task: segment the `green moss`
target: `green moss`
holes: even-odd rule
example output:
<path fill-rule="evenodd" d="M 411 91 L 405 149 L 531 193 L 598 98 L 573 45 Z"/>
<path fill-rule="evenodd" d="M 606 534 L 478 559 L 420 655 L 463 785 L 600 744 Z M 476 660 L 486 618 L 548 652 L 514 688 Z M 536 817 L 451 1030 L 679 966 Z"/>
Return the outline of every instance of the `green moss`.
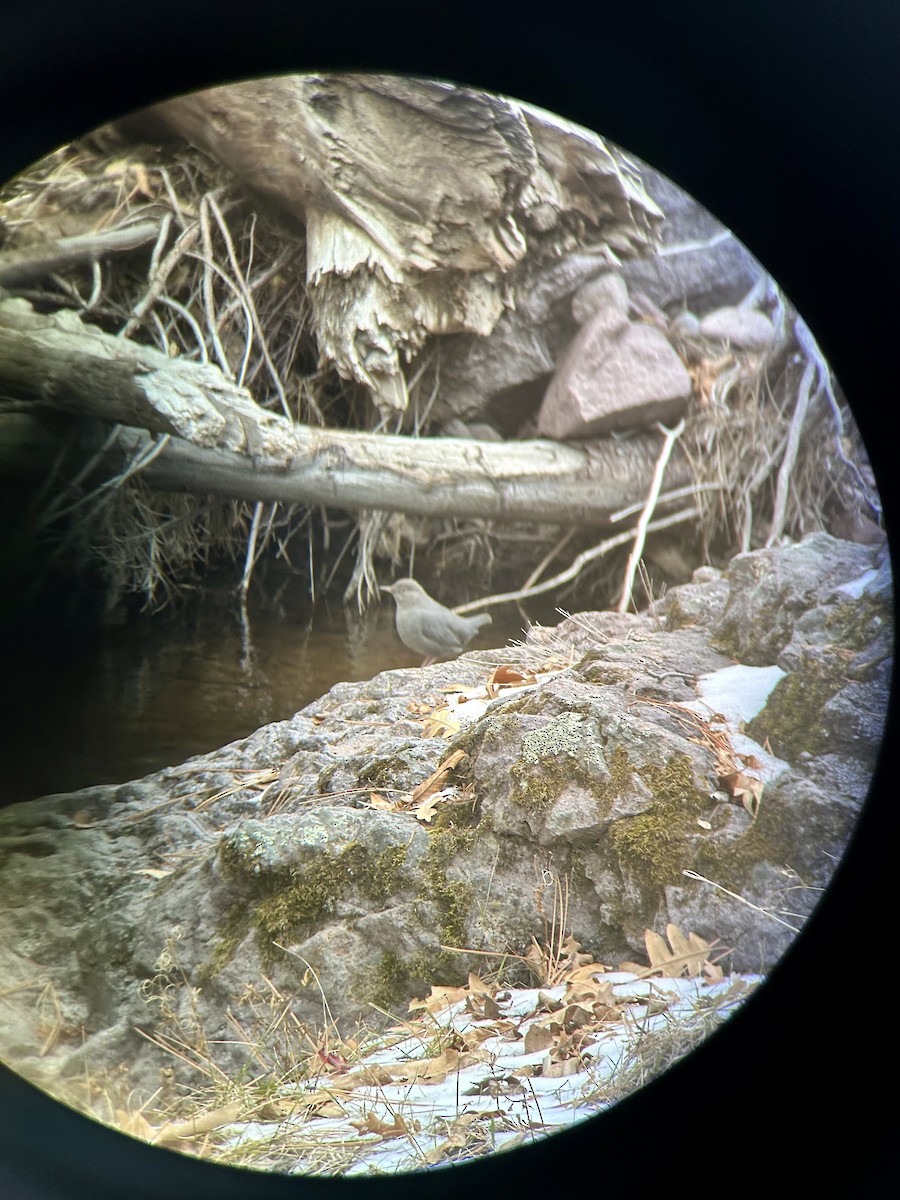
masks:
<path fill-rule="evenodd" d="M 230 907 L 226 914 L 222 934 L 215 944 L 209 958 L 199 966 L 196 976 L 197 985 L 202 988 L 229 963 L 250 929 L 250 916 L 245 905 L 239 904 Z"/>
<path fill-rule="evenodd" d="M 780 680 L 770 695 L 764 708 L 746 727 L 747 734 L 763 746 L 768 738 L 775 754 L 793 763 L 801 752 L 820 753 L 826 748 L 827 734 L 822 718 L 823 707 L 846 683 L 846 661 L 838 651 L 821 651 L 816 657 L 806 656 L 798 669 Z"/>
<path fill-rule="evenodd" d="M 444 831 L 429 830 L 429 846 L 420 863 L 424 886 L 416 901 L 433 903 L 438 909 L 439 937 L 442 945 L 464 947 L 468 933 L 468 919 L 472 903 L 471 886 L 447 876 L 446 867 L 456 855 L 471 848 L 474 841 L 474 829 L 462 830 L 455 829 Z M 427 984 L 461 982 L 460 956 L 448 950 L 439 949 L 434 951 L 421 951 L 404 961 L 389 952 L 382 957 L 369 998 L 380 1007 L 389 1010 L 410 995 L 412 982 L 423 981 Z"/>
<path fill-rule="evenodd" d="M 857 651 L 863 650 L 874 642 L 885 625 L 892 625 L 892 615 L 889 607 L 880 599 L 865 593 L 857 599 L 836 605 L 825 619 L 825 627 L 838 645 Z"/>
<path fill-rule="evenodd" d="M 379 1008 L 390 1012 L 404 999 L 407 992 L 410 976 L 409 967 L 396 955 L 390 952 L 383 954 L 374 974 L 373 985 L 368 999 Z"/>
<path fill-rule="evenodd" d="M 764 791 L 756 819 L 742 836 L 727 844 L 703 842 L 695 864 L 697 870 L 732 890 L 740 894 L 757 865 L 764 862 L 782 862 L 785 846 L 790 843 L 791 831 L 785 827 L 786 816 L 777 803 L 768 802 Z"/>
<path fill-rule="evenodd" d="M 388 758 L 371 762 L 360 772 L 358 778 L 359 786 L 370 788 L 374 790 L 391 789 L 398 787 L 398 781 L 409 776 L 409 764 L 407 758 L 403 755 L 397 755 Z"/>
<path fill-rule="evenodd" d="M 440 949 L 433 952 L 422 951 L 411 957 L 408 966 L 410 980 L 421 980 L 428 984 L 460 985 L 464 982 L 463 973 L 460 966 L 461 957 L 456 954 Z"/>
<path fill-rule="evenodd" d="M 406 850 L 402 845 L 390 847 L 376 855 L 359 843 L 353 842 L 337 855 L 321 855 L 305 866 L 266 875 L 260 882 L 261 895 L 244 917 L 244 934 L 251 923 L 256 930 L 259 949 L 264 962 L 269 964 L 278 952 L 272 944 L 297 940 L 327 913 L 333 910 L 336 900 L 355 891 L 372 900 L 383 901 L 395 893 L 402 884 Z M 225 935 L 221 943 L 224 948 L 210 958 L 208 978 L 227 961 L 225 950 L 232 939 Z M 232 857 L 246 874 L 248 861 L 245 846 L 237 850 L 228 846 Z"/>
<path fill-rule="evenodd" d="M 617 745 L 609 761 L 607 779 L 601 783 L 594 781 L 592 789 L 596 800 L 598 816 L 601 820 L 607 818 L 614 803 L 630 785 L 633 773 L 633 767 L 623 746 Z"/>
<path fill-rule="evenodd" d="M 696 819 L 709 806 L 709 797 L 694 786 L 690 759 L 685 755 L 673 755 L 664 766 L 646 765 L 637 772 L 647 783 L 654 797 L 652 805 L 646 812 L 616 821 L 610 828 L 611 843 L 623 866 L 628 872 L 659 888 L 682 881 L 681 871 L 693 861 L 694 853 L 688 836 L 696 831 Z"/>
<path fill-rule="evenodd" d="M 472 888 L 461 881 L 448 879 L 445 868 L 456 854 L 470 849 L 474 842 L 474 831 L 434 831 L 429 834 L 429 846 L 419 865 L 426 888 L 417 899 L 431 902 L 437 905 L 439 912 L 440 939 L 442 943 L 454 946 L 463 946 L 467 935 L 468 921 L 472 900 Z"/>
<path fill-rule="evenodd" d="M 599 820 L 606 819 L 615 801 L 630 784 L 633 770 L 625 749 L 618 745 L 607 762 L 593 739 L 586 735 L 583 716 L 571 713 L 565 715 L 568 719 L 555 721 L 524 740 L 521 758 L 510 768 L 509 775 L 515 786 L 510 798 L 536 811 L 544 811 L 556 801 L 566 786 L 576 781 L 594 797 Z"/>

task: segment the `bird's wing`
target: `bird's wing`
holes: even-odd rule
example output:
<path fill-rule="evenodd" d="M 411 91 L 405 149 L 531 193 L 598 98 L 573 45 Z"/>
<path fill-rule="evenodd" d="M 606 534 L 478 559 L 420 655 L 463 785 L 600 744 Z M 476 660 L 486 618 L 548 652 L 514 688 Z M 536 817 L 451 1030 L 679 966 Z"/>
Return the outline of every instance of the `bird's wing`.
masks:
<path fill-rule="evenodd" d="M 445 652 L 449 651 L 462 652 L 468 639 L 466 627 L 459 623 L 459 618 L 448 619 L 448 614 L 433 614 L 426 611 L 421 614 L 420 630 L 424 638 L 428 640 L 435 652 Z"/>

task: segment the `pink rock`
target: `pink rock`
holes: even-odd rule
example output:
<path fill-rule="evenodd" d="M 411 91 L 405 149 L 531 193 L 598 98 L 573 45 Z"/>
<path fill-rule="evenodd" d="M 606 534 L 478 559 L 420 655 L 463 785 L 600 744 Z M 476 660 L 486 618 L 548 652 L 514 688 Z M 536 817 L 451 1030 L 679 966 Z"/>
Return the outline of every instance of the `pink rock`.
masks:
<path fill-rule="evenodd" d="M 693 387 L 689 373 L 661 330 L 647 325 L 628 323 L 611 331 L 608 309 L 592 318 L 573 340 L 548 388 L 538 416 L 538 435 L 557 439 L 594 437 L 615 430 L 675 420 L 684 412 Z"/>

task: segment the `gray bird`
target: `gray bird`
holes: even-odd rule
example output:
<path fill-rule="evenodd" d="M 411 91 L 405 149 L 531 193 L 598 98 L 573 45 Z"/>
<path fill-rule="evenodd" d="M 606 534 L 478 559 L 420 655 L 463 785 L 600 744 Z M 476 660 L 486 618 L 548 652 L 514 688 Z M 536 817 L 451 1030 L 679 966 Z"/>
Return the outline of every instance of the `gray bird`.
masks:
<path fill-rule="evenodd" d="M 405 577 L 381 589 L 392 595 L 396 603 L 396 627 L 399 638 L 411 650 L 426 656 L 423 666 L 442 658 L 459 655 L 482 627 L 492 622 L 489 614 L 481 614 L 470 617 L 459 616 L 429 596 L 415 580 Z"/>

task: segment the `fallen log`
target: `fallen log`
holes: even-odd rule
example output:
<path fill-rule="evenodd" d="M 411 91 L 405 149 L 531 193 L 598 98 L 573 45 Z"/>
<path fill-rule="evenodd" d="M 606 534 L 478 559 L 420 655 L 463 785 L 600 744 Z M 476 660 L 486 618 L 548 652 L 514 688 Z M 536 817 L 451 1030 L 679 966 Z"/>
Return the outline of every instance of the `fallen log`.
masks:
<path fill-rule="evenodd" d="M 613 512 L 643 499 L 652 478 L 661 436 L 647 431 L 627 439 L 569 443 L 541 440 L 492 442 L 461 438 L 422 438 L 300 426 L 256 404 L 250 392 L 225 376 L 216 366 L 170 357 L 152 348 L 104 333 L 69 312 L 37 315 L 23 299 L 0 300 L 0 388 L 21 403 L 50 407 L 128 427 L 97 465 L 108 479 L 142 460 L 141 479 L 156 489 L 227 497 L 253 502 L 299 503 L 355 510 L 378 509 L 434 518 L 457 517 L 597 526 L 607 525 Z M 691 482 L 687 461 L 680 457 L 670 462 L 665 485 L 676 488 Z M 150 438 L 167 437 L 169 441 L 150 457 Z"/>
<path fill-rule="evenodd" d="M 289 466 L 282 468 L 259 464 L 244 455 L 198 446 L 173 438 L 140 472 L 145 483 L 158 490 L 221 496 L 255 502 L 301 503 L 351 510 L 382 510 L 432 518 L 479 518 L 500 521 L 589 526 L 607 526 L 614 512 L 644 499 L 663 438 L 657 433 L 640 434 L 624 441 L 608 440 L 576 445 L 537 440 L 501 443 L 445 438 L 418 438 L 358 432 L 315 429 L 303 426 L 293 428 L 298 450 Z M 127 430 L 99 465 L 107 474 L 116 473 L 149 449 L 149 435 Z M 666 474 L 666 488 L 682 488 L 692 480 L 686 459 L 673 457 Z"/>

